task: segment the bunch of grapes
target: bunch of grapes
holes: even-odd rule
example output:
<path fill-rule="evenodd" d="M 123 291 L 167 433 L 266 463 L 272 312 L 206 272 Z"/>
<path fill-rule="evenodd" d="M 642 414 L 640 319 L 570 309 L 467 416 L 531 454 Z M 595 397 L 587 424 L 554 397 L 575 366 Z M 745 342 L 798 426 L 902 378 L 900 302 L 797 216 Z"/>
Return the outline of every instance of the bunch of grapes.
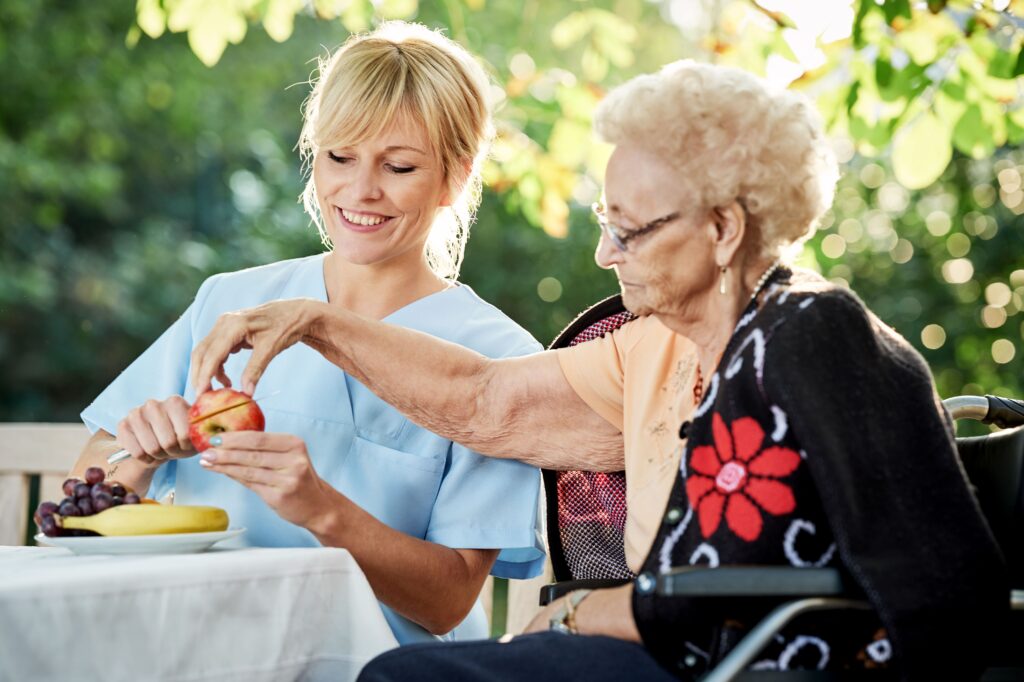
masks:
<path fill-rule="evenodd" d="M 58 518 L 73 516 L 90 516 L 115 506 L 140 503 L 140 497 L 116 481 L 104 482 L 105 475 L 102 469 L 97 467 L 89 467 L 85 473 L 85 481 L 72 477 L 63 482 L 63 491 L 66 496 L 58 503 L 47 501 L 40 503 L 33 517 L 41 531 L 48 537 L 96 535 L 92 531 L 63 529 Z"/>

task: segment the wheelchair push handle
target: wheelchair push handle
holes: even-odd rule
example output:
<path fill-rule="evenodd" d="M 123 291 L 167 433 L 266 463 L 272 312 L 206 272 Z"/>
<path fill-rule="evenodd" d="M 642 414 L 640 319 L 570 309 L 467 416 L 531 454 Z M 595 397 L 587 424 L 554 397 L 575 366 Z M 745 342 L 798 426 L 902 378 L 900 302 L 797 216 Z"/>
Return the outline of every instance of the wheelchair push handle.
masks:
<path fill-rule="evenodd" d="M 1006 398 L 990 395 L 986 395 L 989 407 L 986 423 L 993 423 L 1002 428 L 1008 428 L 1024 424 L 1024 401 L 1016 399 Z"/>
<path fill-rule="evenodd" d="M 989 424 L 994 424 L 1002 428 L 1008 428 L 1024 424 L 1024 401 L 991 395 L 983 396 L 958 396 L 942 401 L 953 419 L 973 419 Z"/>

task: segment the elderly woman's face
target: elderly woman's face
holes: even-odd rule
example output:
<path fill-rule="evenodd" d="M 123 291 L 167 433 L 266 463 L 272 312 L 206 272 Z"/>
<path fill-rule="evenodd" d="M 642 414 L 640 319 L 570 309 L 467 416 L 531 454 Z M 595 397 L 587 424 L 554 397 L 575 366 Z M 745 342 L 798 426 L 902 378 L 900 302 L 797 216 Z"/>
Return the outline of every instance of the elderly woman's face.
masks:
<path fill-rule="evenodd" d="M 377 137 L 356 145 L 321 150 L 314 159 L 313 176 L 318 200 L 325 227 L 336 251 L 350 262 L 363 265 L 381 263 L 413 252 L 422 253 L 424 243 L 439 208 L 446 199 L 444 172 L 432 152 L 426 132 L 421 125 L 406 120 L 396 122 Z"/>
<path fill-rule="evenodd" d="M 712 287 L 717 273 L 712 244 L 713 227 L 694 215 L 694 207 L 684 179 L 673 166 L 660 156 L 636 147 L 617 146 L 607 165 L 605 184 L 606 219 L 620 227 L 624 236 L 662 217 L 678 212 L 680 216 L 628 241 L 626 252 L 620 250 L 603 233 L 594 258 L 601 267 L 614 269 L 619 280 L 625 307 L 636 314 L 677 315 L 691 297 Z"/>

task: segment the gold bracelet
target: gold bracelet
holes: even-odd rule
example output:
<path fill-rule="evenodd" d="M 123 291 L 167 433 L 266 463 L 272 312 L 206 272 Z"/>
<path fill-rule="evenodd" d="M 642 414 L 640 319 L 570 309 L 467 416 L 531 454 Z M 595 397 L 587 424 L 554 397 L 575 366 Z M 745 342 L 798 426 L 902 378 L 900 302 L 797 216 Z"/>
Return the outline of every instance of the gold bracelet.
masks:
<path fill-rule="evenodd" d="M 564 614 L 562 618 L 562 624 L 565 630 L 570 634 L 578 634 L 578 630 L 576 622 L 576 610 L 580 603 L 590 594 L 592 590 L 586 589 L 580 589 L 569 593 L 565 599 L 565 607 Z"/>

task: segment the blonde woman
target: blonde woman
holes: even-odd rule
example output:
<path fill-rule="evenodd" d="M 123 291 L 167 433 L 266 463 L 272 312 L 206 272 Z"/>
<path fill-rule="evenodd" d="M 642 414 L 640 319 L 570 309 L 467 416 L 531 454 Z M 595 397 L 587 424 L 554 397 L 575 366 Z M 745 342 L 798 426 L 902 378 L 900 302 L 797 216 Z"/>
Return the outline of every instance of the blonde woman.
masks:
<path fill-rule="evenodd" d="M 72 473 L 104 463 L 109 452 L 126 447 L 134 457 L 120 464 L 113 477 L 158 498 L 174 490 L 176 503 L 213 504 L 227 509 L 234 525 L 247 527 L 246 543 L 257 546 L 333 546 L 348 549 L 365 572 L 400 643 L 447 634 L 468 617 L 487 573 L 519 579 L 537 574 L 544 558 L 536 527 L 538 471 L 520 463 L 484 458 L 459 444 L 421 428 L 311 349 L 299 345 L 281 355 L 263 381 L 274 397 L 263 404 L 267 433 L 230 433 L 200 460 L 188 441 L 186 412 L 196 393 L 188 384 L 191 350 L 224 313 L 287 298 L 306 298 L 368 318 L 421 331 L 491 357 L 524 355 L 541 348 L 530 335 L 456 279 L 470 223 L 479 199 L 479 167 L 492 131 L 484 71 L 463 48 L 423 26 L 395 22 L 367 35 L 354 36 L 324 63 L 306 107 L 300 147 L 310 172 L 303 201 L 330 250 L 322 254 L 211 277 L 183 315 L 81 414 L 94 434 Z M 482 614 L 478 608 L 459 636 L 487 636 Z M 240 380 L 243 357 L 226 366 L 221 381 Z"/>

